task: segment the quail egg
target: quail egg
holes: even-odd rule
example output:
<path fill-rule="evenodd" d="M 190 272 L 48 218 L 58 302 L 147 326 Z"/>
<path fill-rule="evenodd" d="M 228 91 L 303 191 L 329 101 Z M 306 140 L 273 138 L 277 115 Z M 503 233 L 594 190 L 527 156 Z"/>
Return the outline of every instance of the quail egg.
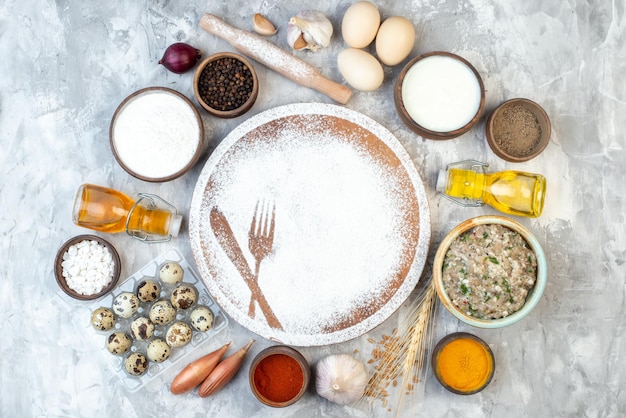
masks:
<path fill-rule="evenodd" d="M 192 329 L 186 322 L 179 321 L 172 324 L 168 329 L 166 333 L 166 340 L 167 344 L 171 347 L 181 347 L 189 343 L 191 339 L 192 335 Z"/>
<path fill-rule="evenodd" d="M 155 300 L 159 297 L 160 293 L 160 285 L 156 281 L 152 280 L 142 280 L 137 286 L 136 292 L 138 299 L 142 302 L 151 302 Z"/>
<path fill-rule="evenodd" d="M 155 325 L 146 317 L 142 316 L 137 318 L 132 321 L 130 326 L 131 334 L 136 340 L 143 341 L 150 339 L 154 335 Z"/>
<path fill-rule="evenodd" d="M 143 374 L 147 371 L 149 364 L 147 358 L 143 354 L 138 352 L 134 352 L 127 357 L 124 363 L 125 369 L 129 374 L 135 376 L 139 376 Z"/>
<path fill-rule="evenodd" d="M 149 360 L 158 363 L 160 363 L 168 359 L 171 353 L 170 348 L 166 341 L 160 338 L 155 338 L 148 344 L 147 349 L 147 356 Z"/>
<path fill-rule="evenodd" d="M 197 292 L 194 286 L 189 284 L 181 283 L 172 291 L 171 298 L 171 304 L 177 309 L 185 310 L 189 308 L 195 304 L 197 300 Z"/>
<path fill-rule="evenodd" d="M 196 306 L 192 311 L 189 318 L 192 326 L 196 330 L 201 332 L 205 332 L 212 328 L 214 320 L 214 316 L 212 311 L 208 307 L 204 306 Z"/>
<path fill-rule="evenodd" d="M 92 312 L 91 319 L 91 324 L 93 328 L 99 331 L 107 331 L 112 329 L 115 325 L 116 321 L 114 313 L 109 308 L 103 307 L 99 307 Z"/>
<path fill-rule="evenodd" d="M 106 344 L 106 349 L 112 354 L 119 355 L 123 354 L 129 350 L 132 344 L 132 340 L 130 336 L 123 332 L 114 332 L 107 337 Z"/>
<path fill-rule="evenodd" d="M 170 261 L 165 263 L 160 270 L 159 277 L 162 282 L 166 284 L 173 285 L 179 283 L 183 280 L 184 271 L 182 267 L 178 263 Z"/>
<path fill-rule="evenodd" d="M 116 296 L 113 302 L 113 311 L 118 315 L 123 318 L 129 318 L 133 316 L 137 311 L 139 307 L 139 299 L 133 293 L 129 292 L 123 292 Z"/>
<path fill-rule="evenodd" d="M 149 317 L 152 322 L 157 325 L 164 325 L 168 324 L 173 321 L 176 317 L 176 310 L 169 301 L 165 300 L 161 300 L 154 303 L 150 309 L 149 313 Z"/>

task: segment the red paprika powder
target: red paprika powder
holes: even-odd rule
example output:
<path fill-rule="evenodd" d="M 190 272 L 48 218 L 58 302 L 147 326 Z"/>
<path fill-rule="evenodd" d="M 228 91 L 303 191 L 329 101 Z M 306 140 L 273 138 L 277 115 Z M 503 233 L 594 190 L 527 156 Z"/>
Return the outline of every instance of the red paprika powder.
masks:
<path fill-rule="evenodd" d="M 303 386 L 304 382 L 304 374 L 298 362 L 290 356 L 283 354 L 273 354 L 261 360 L 254 371 L 253 377 L 255 386 L 260 394 L 269 400 L 276 402 L 285 402 L 295 398 Z"/>

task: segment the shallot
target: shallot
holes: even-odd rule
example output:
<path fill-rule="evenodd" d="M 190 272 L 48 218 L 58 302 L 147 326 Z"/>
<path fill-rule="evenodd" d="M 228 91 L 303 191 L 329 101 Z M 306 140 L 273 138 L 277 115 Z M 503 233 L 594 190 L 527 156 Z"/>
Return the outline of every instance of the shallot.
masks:
<path fill-rule="evenodd" d="M 229 357 L 220 362 L 202 383 L 197 393 L 202 397 L 206 397 L 216 392 L 232 379 L 240 368 L 249 349 L 256 340 L 252 339 L 243 347 Z"/>
<path fill-rule="evenodd" d="M 198 386 L 215 368 L 228 348 L 232 344 L 229 342 L 216 350 L 188 364 L 174 379 L 171 384 L 170 389 L 173 394 L 181 394 L 191 390 Z"/>
<path fill-rule="evenodd" d="M 158 63 L 161 64 L 170 71 L 179 74 L 185 73 L 195 65 L 201 57 L 202 53 L 200 50 L 186 43 L 174 43 L 166 49 L 163 56 Z"/>

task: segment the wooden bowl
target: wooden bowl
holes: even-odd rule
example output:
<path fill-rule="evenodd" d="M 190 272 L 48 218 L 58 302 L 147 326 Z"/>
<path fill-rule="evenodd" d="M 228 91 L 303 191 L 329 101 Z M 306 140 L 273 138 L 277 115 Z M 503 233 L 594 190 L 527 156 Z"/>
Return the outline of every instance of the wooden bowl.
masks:
<path fill-rule="evenodd" d="M 550 141 L 551 131 L 551 124 L 548 116 L 542 107 L 536 103 L 530 100 L 522 98 L 516 98 L 504 102 L 499 106 L 490 114 L 485 125 L 485 134 L 487 142 L 491 149 L 496 155 L 505 160 L 511 162 L 522 162 L 530 160 L 540 154 L 546 147 Z M 522 120 L 516 120 L 515 116 L 510 112 L 519 105 L 534 116 L 541 132 L 538 140 L 525 145 L 521 143 L 505 145 L 505 135 L 518 133 L 523 139 L 525 127 Z M 497 133 L 501 126 L 509 127 L 506 133 Z"/>
<path fill-rule="evenodd" d="M 220 118 L 234 118 L 242 115 L 248 111 L 254 104 L 258 95 L 258 78 L 253 66 L 246 58 L 239 54 L 227 52 L 222 52 L 211 55 L 199 64 L 195 72 L 193 84 L 194 84 L 194 93 L 197 100 L 202 107 L 210 114 Z M 245 101 L 235 108 L 225 110 L 217 109 L 205 101 L 203 92 L 203 88 L 200 83 L 203 72 L 208 65 L 224 59 L 233 59 L 239 61 L 244 64 L 250 72 L 252 79 L 252 89 Z M 215 86 L 219 88 L 226 85 L 221 82 L 216 81 Z M 215 81 L 218 77 L 212 78 Z M 230 94 L 228 98 L 233 98 Z"/>
<path fill-rule="evenodd" d="M 418 56 L 409 61 L 402 70 L 396 81 L 394 92 L 394 104 L 397 112 L 400 118 L 408 128 L 417 134 L 425 138 L 437 140 L 443 140 L 452 139 L 462 135 L 470 130 L 479 120 L 484 109 L 485 97 L 485 89 L 481 78 L 478 72 L 468 61 L 461 57 L 451 53 L 440 51 L 435 51 Z M 464 118 L 458 118 L 462 121 L 453 128 L 438 130 L 431 127 L 424 126 L 424 121 L 420 125 L 411 114 L 415 112 L 407 109 L 405 85 L 405 81 L 410 70 L 418 64 L 422 64 L 429 60 L 432 62 L 433 57 L 442 57 L 452 59 L 464 64 L 464 66 L 455 66 L 459 69 L 468 68 L 476 79 L 480 97 L 479 103 L 473 116 L 466 123 Z M 449 83 L 444 86 L 436 83 L 436 88 L 447 93 L 452 103 L 458 104 L 463 98 L 466 89 L 462 89 Z M 432 94 L 428 96 L 434 100 L 442 94 Z M 442 103 L 440 106 L 443 114 L 446 110 Z M 467 110 L 472 113 L 474 106 Z M 472 81 L 472 76 L 468 78 Z"/>
<path fill-rule="evenodd" d="M 116 287 L 121 271 L 120 257 L 116 249 L 107 241 L 95 235 L 80 235 L 72 238 L 65 242 L 59 249 L 55 258 L 54 267 L 56 280 L 59 286 L 65 293 L 73 298 L 80 300 L 93 300 L 101 297 L 109 293 Z M 114 261 L 114 269 L 112 278 L 109 284 L 103 288 L 100 292 L 93 294 L 86 295 L 78 292 L 69 287 L 63 274 L 63 268 L 62 264 L 64 255 L 72 245 L 77 244 L 85 240 L 97 242 L 108 249 Z"/>
<path fill-rule="evenodd" d="M 286 345 L 275 345 L 267 348 L 263 350 L 254 358 L 250 367 L 249 378 L 250 388 L 257 399 L 262 403 L 268 406 L 280 408 L 294 404 L 303 396 L 307 389 L 311 376 L 311 372 L 310 365 L 300 352 Z M 256 383 L 257 379 L 255 378 L 257 371 L 263 362 L 273 356 L 286 356 L 293 362 L 299 366 L 303 379 L 302 385 L 297 392 L 294 392 L 293 396 L 288 399 L 272 399 L 266 396 Z M 290 367 L 282 371 L 282 373 L 289 373 L 294 369 Z M 263 381 L 271 386 L 271 379 Z"/>
<path fill-rule="evenodd" d="M 172 89 L 161 87 L 148 87 L 134 92 L 124 99 L 117 108 L 112 118 L 109 130 L 109 140 L 111 149 L 116 160 L 121 167 L 132 176 L 141 180 L 151 182 L 166 182 L 177 178 L 188 172 L 198 161 L 206 148 L 204 126 L 199 112 L 190 100 L 182 94 Z M 160 129 L 170 132 L 171 128 L 168 124 L 173 121 L 167 120 L 168 108 L 174 103 L 182 105 L 180 109 L 191 124 L 197 127 L 198 136 L 188 137 L 181 132 L 178 138 L 172 137 L 160 144 L 153 142 L 154 135 Z M 142 114 L 138 109 L 147 103 L 157 108 L 153 114 Z M 176 161 L 176 168 L 165 170 L 165 163 Z M 138 127 L 144 127 L 142 135 L 133 134 L 132 130 Z M 144 163 L 139 163 L 138 156 L 143 156 Z M 162 108 L 158 107 L 160 103 L 164 103 Z M 159 103 L 159 96 L 164 100 Z"/>

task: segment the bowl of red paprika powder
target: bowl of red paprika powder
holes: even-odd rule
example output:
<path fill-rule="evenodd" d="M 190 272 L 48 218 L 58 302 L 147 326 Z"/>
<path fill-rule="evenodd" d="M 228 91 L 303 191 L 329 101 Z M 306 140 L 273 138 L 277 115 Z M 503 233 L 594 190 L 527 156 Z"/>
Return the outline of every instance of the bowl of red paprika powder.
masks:
<path fill-rule="evenodd" d="M 311 373 L 310 366 L 306 359 L 296 350 L 290 347 L 282 345 L 268 347 L 261 351 L 254 359 L 250 368 L 249 380 L 251 389 L 253 393 L 259 401 L 266 405 L 279 408 L 291 405 L 300 399 L 307 389 Z"/>

